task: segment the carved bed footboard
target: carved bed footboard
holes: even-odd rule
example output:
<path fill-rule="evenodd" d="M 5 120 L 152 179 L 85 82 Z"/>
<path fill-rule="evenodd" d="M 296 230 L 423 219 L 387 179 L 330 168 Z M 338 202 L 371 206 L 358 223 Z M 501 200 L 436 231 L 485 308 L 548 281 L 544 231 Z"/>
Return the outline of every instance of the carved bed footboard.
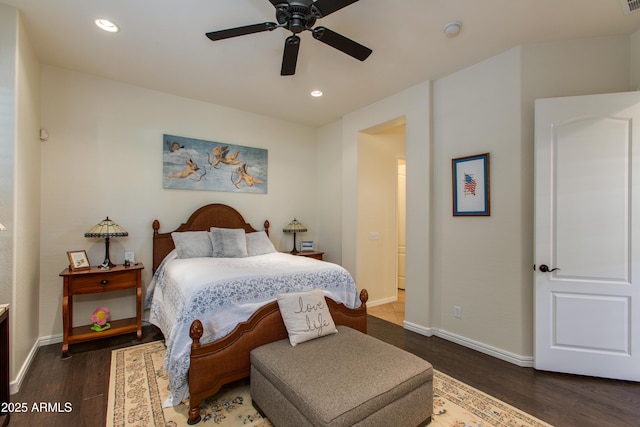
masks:
<path fill-rule="evenodd" d="M 255 348 L 278 340 L 285 339 L 288 335 L 276 301 L 266 305 L 254 313 L 249 320 L 240 324 L 228 335 L 216 341 L 206 344 L 201 344 L 200 340 L 203 334 L 203 325 L 198 319 L 191 324 L 190 335 L 192 340 L 189 376 L 190 406 L 188 423 L 192 425 L 200 421 L 200 403 L 204 398 L 214 395 L 223 385 L 250 376 L 250 352 Z M 325 297 L 333 319 L 336 325 L 344 325 L 366 333 L 367 323 L 366 303 L 368 299 L 368 292 L 363 289 L 360 293 L 361 308 L 351 309 L 329 298 Z"/>

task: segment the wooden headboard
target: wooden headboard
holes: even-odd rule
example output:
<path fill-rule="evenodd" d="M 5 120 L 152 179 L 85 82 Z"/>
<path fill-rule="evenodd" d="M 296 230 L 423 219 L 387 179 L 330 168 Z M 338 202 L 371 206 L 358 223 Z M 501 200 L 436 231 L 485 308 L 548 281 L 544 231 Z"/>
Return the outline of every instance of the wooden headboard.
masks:
<path fill-rule="evenodd" d="M 193 212 L 187 221 L 171 232 L 163 233 L 159 233 L 160 223 L 156 218 L 153 222 L 153 271 L 154 273 L 162 261 L 175 247 L 171 234 L 173 232 L 196 231 L 209 231 L 210 227 L 227 228 L 242 228 L 247 232 L 253 232 L 258 231 L 245 221 L 241 214 L 232 207 L 222 204 L 210 204 L 200 208 Z M 264 221 L 264 230 L 268 236 L 270 224 L 268 220 Z"/>

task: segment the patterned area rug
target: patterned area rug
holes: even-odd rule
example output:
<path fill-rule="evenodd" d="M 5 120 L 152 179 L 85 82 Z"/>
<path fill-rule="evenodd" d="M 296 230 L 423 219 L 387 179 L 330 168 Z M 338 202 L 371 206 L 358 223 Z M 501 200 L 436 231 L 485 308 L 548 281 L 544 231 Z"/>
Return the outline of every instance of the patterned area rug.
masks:
<path fill-rule="evenodd" d="M 106 427 L 128 426 L 133 427 L 187 427 L 188 403 L 163 409 L 162 404 L 168 395 L 168 380 L 163 364 L 165 349 L 163 342 L 158 341 L 150 343 L 114 350 L 112 355 Z M 434 415 L 430 427 L 474 427 L 495 426 L 546 427 L 550 425 L 478 390 L 435 370 L 434 375 Z M 202 420 L 199 425 L 213 425 L 225 427 L 249 425 L 261 427 L 273 425 L 258 414 L 251 404 L 248 381 L 241 381 L 225 387 L 220 392 L 203 403 L 201 412 Z"/>

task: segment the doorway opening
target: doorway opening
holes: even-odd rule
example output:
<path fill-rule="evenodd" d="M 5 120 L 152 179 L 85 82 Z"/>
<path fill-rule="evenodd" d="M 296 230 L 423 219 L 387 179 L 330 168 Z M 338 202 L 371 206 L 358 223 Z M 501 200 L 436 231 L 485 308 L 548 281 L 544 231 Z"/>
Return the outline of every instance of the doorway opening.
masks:
<path fill-rule="evenodd" d="M 405 226 L 406 190 L 406 172 L 407 162 L 405 156 L 406 134 L 404 118 L 400 118 L 363 131 L 358 134 L 358 211 L 357 266 L 359 286 L 367 288 L 370 296 L 368 307 L 369 314 L 402 325 L 404 321 L 404 307 L 406 240 Z"/>

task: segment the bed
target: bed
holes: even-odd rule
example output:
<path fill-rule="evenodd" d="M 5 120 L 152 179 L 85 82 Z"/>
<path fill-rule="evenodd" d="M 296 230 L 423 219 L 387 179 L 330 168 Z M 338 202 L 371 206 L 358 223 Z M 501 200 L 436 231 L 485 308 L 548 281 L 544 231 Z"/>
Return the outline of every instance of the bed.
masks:
<path fill-rule="evenodd" d="M 153 278 L 147 289 L 145 306 L 150 309 L 150 321 L 163 332 L 167 349 L 165 367 L 168 373 L 171 393 L 164 406 L 175 405 L 189 397 L 189 425 L 200 421 L 200 402 L 218 391 L 223 385 L 249 376 L 250 369 L 249 353 L 253 348 L 288 337 L 276 300 L 278 294 L 318 288 L 322 289 L 332 316 L 335 323 L 366 332 L 366 302 L 368 298 L 366 289 L 358 293 L 352 278 L 347 271 L 338 265 L 310 258 L 281 253 L 263 247 L 272 246 L 268 238 L 269 222 L 264 221 L 264 230 L 259 231 L 245 221 L 241 214 L 230 206 L 219 204 L 209 204 L 192 213 L 187 221 L 171 232 L 160 233 L 160 221 L 153 221 Z M 208 233 L 214 241 L 213 248 L 229 247 L 238 235 L 246 236 L 246 255 L 231 256 L 227 253 L 201 256 L 197 250 L 194 256 L 184 256 L 184 238 L 201 238 Z M 222 240 L 215 241 L 216 232 Z"/>

